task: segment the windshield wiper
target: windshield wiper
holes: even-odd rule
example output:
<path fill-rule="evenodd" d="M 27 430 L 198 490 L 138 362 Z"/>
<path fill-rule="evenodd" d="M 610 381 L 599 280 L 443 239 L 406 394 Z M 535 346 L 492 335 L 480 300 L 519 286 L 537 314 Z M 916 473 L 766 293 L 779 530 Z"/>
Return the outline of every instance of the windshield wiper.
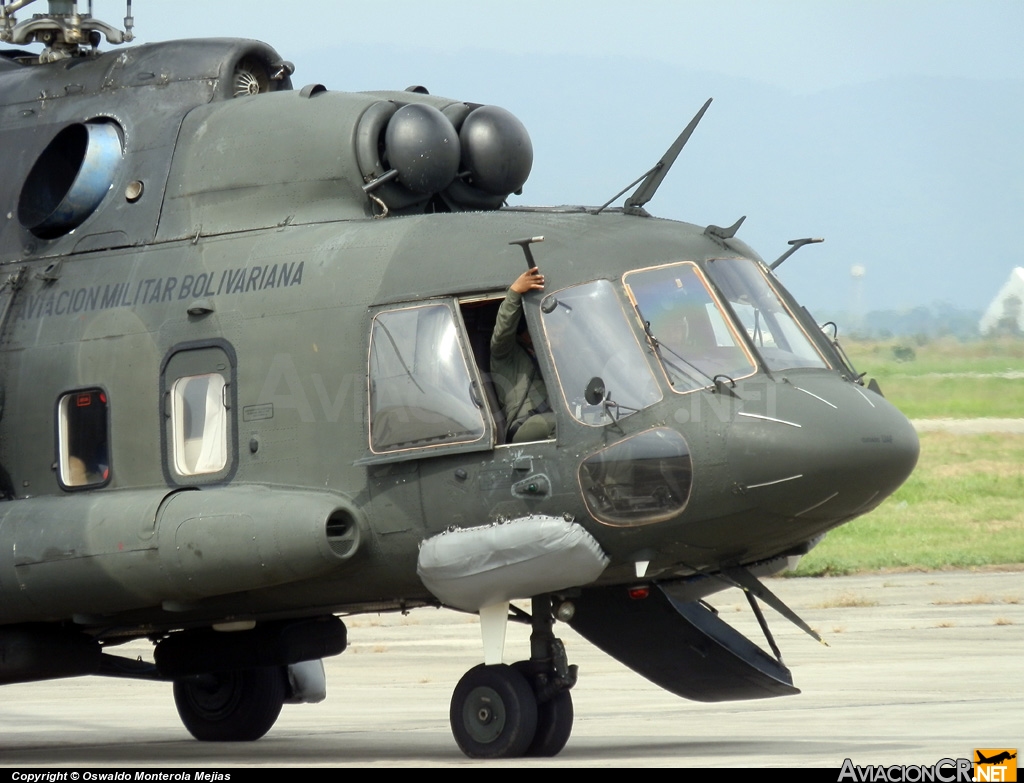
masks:
<path fill-rule="evenodd" d="M 703 385 L 717 385 L 714 378 L 697 366 L 680 355 L 669 346 L 660 342 L 653 333 L 650 327 L 650 322 L 644 318 L 638 304 L 633 305 L 643 327 L 649 343 L 660 361 L 666 366 L 674 370 L 678 373 L 699 382 L 700 378 L 669 360 L 663 355 L 661 349 L 663 348 L 670 353 L 677 359 L 690 367 L 711 383 Z"/>

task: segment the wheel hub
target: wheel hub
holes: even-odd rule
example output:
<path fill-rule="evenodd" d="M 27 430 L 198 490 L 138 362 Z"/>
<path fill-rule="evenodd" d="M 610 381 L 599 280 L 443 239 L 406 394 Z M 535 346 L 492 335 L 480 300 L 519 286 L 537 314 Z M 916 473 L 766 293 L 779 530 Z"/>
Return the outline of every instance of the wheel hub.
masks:
<path fill-rule="evenodd" d="M 481 686 L 473 689 L 465 704 L 463 713 L 465 726 L 468 732 L 475 741 L 486 744 L 495 741 L 501 734 L 504 728 L 506 716 L 499 696 L 493 689 Z"/>

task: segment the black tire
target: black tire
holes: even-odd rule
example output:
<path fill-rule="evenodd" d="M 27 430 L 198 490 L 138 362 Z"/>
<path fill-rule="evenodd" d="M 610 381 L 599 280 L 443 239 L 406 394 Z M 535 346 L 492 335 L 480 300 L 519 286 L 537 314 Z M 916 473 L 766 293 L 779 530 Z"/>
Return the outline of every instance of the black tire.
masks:
<path fill-rule="evenodd" d="M 574 717 L 574 709 L 570 691 L 564 690 L 549 700 L 538 705 L 538 716 L 537 729 L 533 740 L 525 755 L 533 757 L 552 757 L 557 755 L 565 746 L 572 732 Z"/>
<path fill-rule="evenodd" d="M 173 691 L 177 711 L 186 729 L 198 740 L 227 742 L 254 741 L 265 735 L 278 719 L 285 697 L 285 676 L 281 669 L 274 667 L 222 672 L 175 680 Z"/>
<path fill-rule="evenodd" d="M 563 690 L 547 701 L 538 703 L 538 716 L 536 733 L 525 755 L 531 757 L 553 757 L 562 751 L 571 735 L 574 721 L 574 709 L 570 690 Z M 521 661 L 513 664 L 512 668 L 524 676 L 532 687 L 532 674 L 533 664 L 529 661 Z"/>
<path fill-rule="evenodd" d="M 494 665 L 479 665 L 466 673 L 455 688 L 450 709 L 450 719 L 453 735 L 461 750 L 470 758 L 513 758 L 523 756 L 535 737 L 537 725 L 537 703 L 532 689 L 523 676 L 506 664 Z"/>

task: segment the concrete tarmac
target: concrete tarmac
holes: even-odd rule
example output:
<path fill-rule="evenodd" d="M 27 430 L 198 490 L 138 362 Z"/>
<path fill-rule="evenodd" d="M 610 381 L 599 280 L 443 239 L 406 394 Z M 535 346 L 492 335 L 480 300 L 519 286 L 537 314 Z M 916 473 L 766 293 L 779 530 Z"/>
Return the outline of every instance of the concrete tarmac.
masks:
<path fill-rule="evenodd" d="M 765 614 L 801 694 L 767 701 L 699 704 L 670 695 L 604 655 L 561 625 L 555 625 L 581 675 L 573 695 L 576 717 L 572 738 L 558 758 L 485 762 L 489 766 L 551 766 L 840 767 L 847 757 L 857 764 L 933 764 L 943 758 L 971 758 L 974 748 L 1024 748 L 1024 711 L 1019 704 L 1024 677 L 1024 571 L 899 573 L 834 578 L 769 580 L 771 588 L 827 640 L 829 647 L 818 644 L 768 608 Z M 319 705 L 286 705 L 277 724 L 262 741 L 242 744 L 199 743 L 191 739 L 177 718 L 169 684 L 90 678 L 5 686 L 0 690 L 0 766 L 14 770 L 32 767 L 170 767 L 194 771 L 256 766 L 481 766 L 463 756 L 451 736 L 447 718 L 451 692 L 460 676 L 482 659 L 476 618 L 440 610 L 418 610 L 406 615 L 361 616 L 348 619 L 350 649 L 327 662 L 328 699 Z M 760 643 L 763 639 L 741 594 L 731 589 L 710 599 L 722 617 Z M 512 625 L 506 647 L 507 663 L 528 656 L 528 628 Z M 130 651 L 149 658 L 148 644 Z"/>

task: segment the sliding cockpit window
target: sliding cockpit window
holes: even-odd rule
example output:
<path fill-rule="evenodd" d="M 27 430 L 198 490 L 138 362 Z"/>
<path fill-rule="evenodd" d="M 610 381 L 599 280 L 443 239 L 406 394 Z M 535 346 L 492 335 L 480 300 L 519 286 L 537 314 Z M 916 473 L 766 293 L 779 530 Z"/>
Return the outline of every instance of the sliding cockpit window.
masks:
<path fill-rule="evenodd" d="M 471 375 L 467 351 L 461 342 L 453 310 L 448 304 L 431 304 L 380 312 L 374 317 L 370 340 L 368 375 L 369 390 L 370 446 L 374 454 L 483 442 L 487 434 L 479 396 L 474 396 L 475 383 Z"/>

